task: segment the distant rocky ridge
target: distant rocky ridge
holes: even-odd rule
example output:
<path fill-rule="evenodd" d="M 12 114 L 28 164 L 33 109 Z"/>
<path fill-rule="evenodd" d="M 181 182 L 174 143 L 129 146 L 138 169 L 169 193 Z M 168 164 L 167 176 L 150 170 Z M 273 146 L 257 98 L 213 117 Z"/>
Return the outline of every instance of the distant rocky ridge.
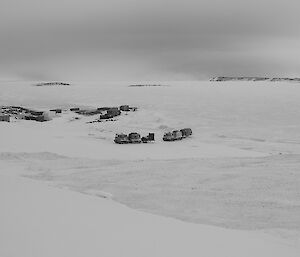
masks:
<path fill-rule="evenodd" d="M 156 84 L 132 84 L 128 86 L 131 87 L 157 87 L 166 86 L 168 85 Z"/>
<path fill-rule="evenodd" d="M 35 85 L 37 86 L 70 86 L 70 85 L 69 83 L 59 82 L 47 82 L 43 83 L 39 83 Z"/>
<path fill-rule="evenodd" d="M 300 83 L 300 78 L 280 78 L 258 77 L 213 77 L 215 78 L 211 78 L 210 81 L 216 81 L 220 82 L 225 81 L 262 81 L 279 82 L 296 82 Z"/>

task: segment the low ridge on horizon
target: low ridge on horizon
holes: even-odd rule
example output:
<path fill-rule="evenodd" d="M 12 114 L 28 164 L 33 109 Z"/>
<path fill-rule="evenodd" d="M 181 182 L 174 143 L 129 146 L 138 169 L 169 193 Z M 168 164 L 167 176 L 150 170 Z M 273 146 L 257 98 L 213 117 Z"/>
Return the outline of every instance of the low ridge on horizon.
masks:
<path fill-rule="evenodd" d="M 279 77 L 256 77 L 252 76 L 248 77 L 240 76 L 218 76 L 210 79 L 210 81 L 215 81 L 219 82 L 224 81 L 262 81 L 279 82 L 283 81 L 286 82 L 300 82 L 300 78 Z"/>

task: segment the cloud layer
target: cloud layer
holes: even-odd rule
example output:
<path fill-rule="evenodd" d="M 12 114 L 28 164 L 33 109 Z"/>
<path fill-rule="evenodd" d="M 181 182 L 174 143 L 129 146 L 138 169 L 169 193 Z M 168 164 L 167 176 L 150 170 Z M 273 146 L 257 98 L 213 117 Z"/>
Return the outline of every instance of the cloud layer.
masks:
<path fill-rule="evenodd" d="M 6 76 L 10 75 L 33 80 L 62 79 L 103 80 L 138 79 L 152 80 L 161 79 L 202 79 L 217 75 L 232 76 L 256 76 L 300 76 L 300 17 L 298 13 L 300 2 L 292 0 L 283 1 L 265 0 L 240 1 L 234 0 L 204 0 L 200 1 L 154 0 L 150 1 L 138 0 L 84 0 L 54 0 L 50 1 L 32 0 L 23 1 L 11 0 L 2 0 L 0 4 L 0 75 Z"/>

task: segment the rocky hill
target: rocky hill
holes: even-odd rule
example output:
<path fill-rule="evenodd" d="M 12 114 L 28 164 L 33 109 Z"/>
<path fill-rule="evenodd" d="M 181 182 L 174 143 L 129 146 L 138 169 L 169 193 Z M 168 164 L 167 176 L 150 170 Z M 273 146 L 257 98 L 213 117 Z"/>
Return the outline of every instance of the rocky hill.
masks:
<path fill-rule="evenodd" d="M 225 81 L 262 81 L 279 82 L 283 81 L 286 82 L 300 82 L 300 78 L 281 78 L 277 77 L 273 78 L 265 77 L 213 77 L 215 78 L 211 78 L 210 81 L 220 81 L 218 82 Z"/>
<path fill-rule="evenodd" d="M 37 86 L 67 86 L 71 85 L 69 83 L 59 82 L 47 82 L 43 83 L 39 83 L 35 85 Z"/>

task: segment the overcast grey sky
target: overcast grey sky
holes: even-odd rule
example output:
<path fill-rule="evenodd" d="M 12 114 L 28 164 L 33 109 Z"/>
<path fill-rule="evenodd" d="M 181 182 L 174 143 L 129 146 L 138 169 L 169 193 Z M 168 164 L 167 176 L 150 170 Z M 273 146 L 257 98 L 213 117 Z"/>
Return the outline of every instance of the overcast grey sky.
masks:
<path fill-rule="evenodd" d="M 201 79 L 219 75 L 232 76 L 238 75 L 253 76 L 300 76 L 300 0 L 294 0 L 151 0 L 48 0 L 0 0 L 0 77 L 15 77 L 33 80 L 120 80 L 124 79 L 135 80 L 153 80 L 164 79 L 168 80 Z"/>

